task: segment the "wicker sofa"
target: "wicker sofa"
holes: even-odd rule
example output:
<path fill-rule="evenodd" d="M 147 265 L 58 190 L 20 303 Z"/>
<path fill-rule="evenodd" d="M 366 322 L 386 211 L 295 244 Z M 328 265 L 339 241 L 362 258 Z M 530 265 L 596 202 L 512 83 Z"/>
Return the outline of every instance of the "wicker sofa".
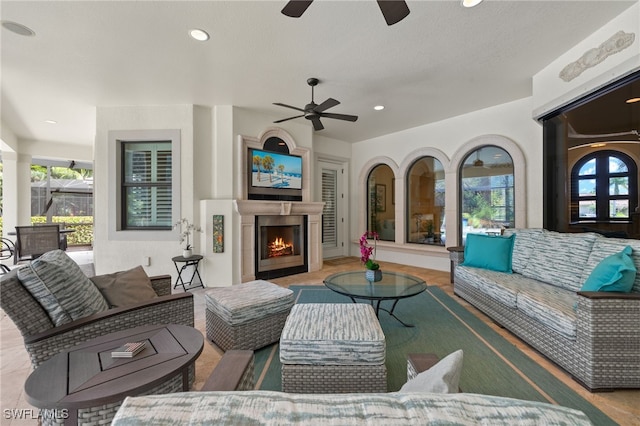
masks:
<path fill-rule="evenodd" d="M 630 293 L 580 291 L 583 284 L 597 265 L 605 258 L 629 246 L 633 248 L 632 261 L 640 272 L 640 240 L 608 238 L 592 233 L 573 234 L 553 232 L 540 229 L 505 230 L 505 236 L 515 235 L 512 256 L 512 273 L 502 272 L 464 265 L 464 248 L 450 248 L 452 264 L 454 268 L 454 293 L 466 300 L 563 368 L 577 381 L 591 391 L 624 388 L 640 388 L 640 274 L 637 274 Z"/>
<path fill-rule="evenodd" d="M 127 307 L 114 308 L 75 320 L 64 325 L 56 326 L 41 305 L 22 284 L 18 277 L 16 268 L 0 278 L 0 304 L 5 313 L 11 318 L 21 333 L 34 369 L 53 356 L 77 344 L 108 333 L 124 330 L 133 326 L 170 323 L 194 326 L 194 307 L 192 293 L 171 294 L 171 277 L 167 275 L 150 277 L 154 291 L 159 297 Z"/>

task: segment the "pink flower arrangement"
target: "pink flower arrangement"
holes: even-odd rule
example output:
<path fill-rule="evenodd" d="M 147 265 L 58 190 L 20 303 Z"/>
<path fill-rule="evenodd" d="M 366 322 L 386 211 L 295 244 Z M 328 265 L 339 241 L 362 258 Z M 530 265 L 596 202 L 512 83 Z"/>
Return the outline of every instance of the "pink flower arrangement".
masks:
<path fill-rule="evenodd" d="M 367 231 L 361 236 L 360 241 L 360 248 L 361 260 L 364 265 L 366 269 L 375 270 L 379 269 L 379 264 L 375 262 L 377 241 L 378 237 L 378 233 L 374 231 L 370 232 Z M 368 244 L 368 238 L 373 238 L 374 242 L 374 246 L 373 247 Z"/>

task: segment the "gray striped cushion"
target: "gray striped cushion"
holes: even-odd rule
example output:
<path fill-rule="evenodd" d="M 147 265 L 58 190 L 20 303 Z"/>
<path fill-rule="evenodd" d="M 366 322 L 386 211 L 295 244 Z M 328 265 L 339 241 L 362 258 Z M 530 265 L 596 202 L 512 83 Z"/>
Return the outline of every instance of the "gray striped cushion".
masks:
<path fill-rule="evenodd" d="M 407 393 L 367 394 L 292 394 L 268 391 L 257 391 L 245 392 L 234 391 L 230 392 L 189 392 L 149 396 L 127 397 L 113 419 L 112 426 L 152 425 L 317 425 L 374 425 L 395 426 L 418 425 L 518 425 L 527 426 L 550 425 L 592 425 L 589 419 L 582 411 L 551 404 L 485 395 L 459 393 L 449 394 Z"/>
<path fill-rule="evenodd" d="M 45 309 L 54 324 L 58 326 L 108 309 L 108 304 L 97 288 L 82 271 L 78 265 L 61 250 L 55 250 L 46 253 L 18 270 L 18 277 L 24 286 Z"/>
<path fill-rule="evenodd" d="M 330 365 L 353 365 L 384 364 L 386 348 L 385 337 L 371 304 L 295 304 L 292 309 L 283 329 L 280 341 L 280 359 L 283 364 Z"/>
<path fill-rule="evenodd" d="M 633 251 L 631 257 L 637 270 L 640 271 L 640 240 L 628 239 L 606 238 L 599 235 L 594 243 L 593 248 L 581 277 L 581 282 L 584 283 L 596 266 L 605 258 L 619 252 L 628 245 L 632 247 Z M 634 293 L 640 293 L 640 273 L 637 273 L 631 292 Z"/>
<path fill-rule="evenodd" d="M 521 290 L 517 297 L 517 304 L 518 310 L 541 323 L 566 337 L 572 339 L 576 339 L 576 315 L 574 307 L 578 297 L 574 291 L 563 289 L 555 286 L 543 284 L 538 284 Z"/>
<path fill-rule="evenodd" d="M 522 271 L 522 275 L 577 292 L 582 285 L 581 277 L 585 268 L 595 240 L 598 235 L 591 233 L 581 233 L 577 234 L 546 231 L 537 239 L 526 268 Z"/>
<path fill-rule="evenodd" d="M 545 230 L 537 228 L 517 229 L 510 228 L 512 229 L 505 229 L 504 234 L 507 237 L 514 234 L 516 235 L 514 242 L 512 257 L 512 271 L 515 273 L 521 273 L 525 269 L 538 240 Z"/>
<path fill-rule="evenodd" d="M 532 279 L 521 275 L 494 271 L 478 268 L 460 266 L 455 269 L 456 278 L 458 277 L 471 286 L 477 288 L 508 307 L 513 308 L 517 308 L 517 295 L 522 289 L 540 284 Z"/>
<path fill-rule="evenodd" d="M 227 287 L 214 288 L 206 291 L 205 298 L 207 308 L 210 312 L 214 312 L 228 324 L 234 326 L 248 323 L 274 313 L 279 313 L 290 309 L 294 302 L 293 291 L 263 280 L 258 280 Z"/>

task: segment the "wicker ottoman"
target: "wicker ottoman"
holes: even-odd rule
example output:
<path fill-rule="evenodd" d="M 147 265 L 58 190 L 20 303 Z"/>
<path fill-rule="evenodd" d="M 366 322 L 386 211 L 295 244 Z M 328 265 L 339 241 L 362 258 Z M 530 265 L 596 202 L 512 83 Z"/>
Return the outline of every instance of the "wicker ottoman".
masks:
<path fill-rule="evenodd" d="M 385 337 L 372 307 L 367 304 L 298 304 L 293 307 L 284 327 L 280 341 L 280 358 L 282 366 L 282 391 L 301 393 L 320 393 L 387 392 L 387 379 L 385 361 L 386 348 Z"/>
<path fill-rule="evenodd" d="M 266 281 L 258 280 L 228 287 L 214 288 L 206 291 L 205 297 L 206 307 L 206 333 L 208 338 L 225 351 L 232 349 L 255 350 L 278 341 L 288 315 L 294 302 L 293 292 Z"/>

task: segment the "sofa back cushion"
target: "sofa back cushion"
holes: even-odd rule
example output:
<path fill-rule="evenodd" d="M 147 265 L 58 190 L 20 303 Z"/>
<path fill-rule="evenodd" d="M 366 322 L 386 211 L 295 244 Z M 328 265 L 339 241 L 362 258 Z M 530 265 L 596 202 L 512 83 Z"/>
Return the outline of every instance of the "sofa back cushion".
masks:
<path fill-rule="evenodd" d="M 640 240 L 634 239 L 608 238 L 598 235 L 594 242 L 593 247 L 582 274 L 581 275 L 581 282 L 584 284 L 596 266 L 606 258 L 622 251 L 627 245 L 632 248 L 631 258 L 637 270 L 640 271 Z M 640 274 L 637 273 L 631 290 L 632 293 L 640 293 Z"/>
<path fill-rule="evenodd" d="M 61 250 L 55 250 L 46 253 L 18 270 L 18 277 L 24 286 L 42 306 L 47 312 L 55 326 L 58 326 L 89 315 L 109 309 L 106 301 L 97 288 L 84 274 L 78 265 Z"/>
<path fill-rule="evenodd" d="M 512 258 L 512 272 L 522 274 L 528 263 L 537 241 L 541 236 L 543 234 L 544 230 L 540 228 L 530 228 L 516 229 L 512 228 L 510 229 L 505 229 L 503 235 L 509 237 L 507 236 L 515 235 L 515 237 Z"/>
<path fill-rule="evenodd" d="M 521 273 L 525 276 L 535 279 L 573 291 L 579 291 L 583 284 L 582 276 L 591 253 L 594 243 L 598 236 L 592 233 L 560 233 L 552 231 L 544 231 L 536 240 L 527 265 Z"/>

